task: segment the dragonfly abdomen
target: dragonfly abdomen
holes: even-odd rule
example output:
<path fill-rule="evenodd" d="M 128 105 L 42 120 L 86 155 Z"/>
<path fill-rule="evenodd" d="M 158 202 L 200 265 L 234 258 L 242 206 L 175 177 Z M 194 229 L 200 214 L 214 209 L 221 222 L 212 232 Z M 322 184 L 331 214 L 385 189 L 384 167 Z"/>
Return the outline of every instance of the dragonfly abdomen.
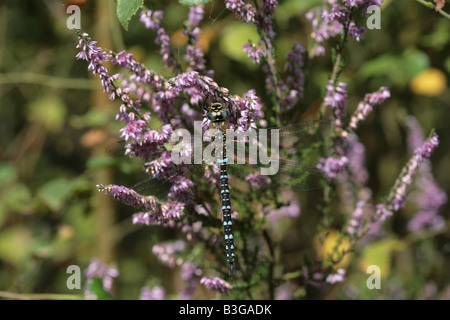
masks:
<path fill-rule="evenodd" d="M 232 229 L 231 207 L 229 186 L 227 170 L 226 159 L 224 159 L 225 163 L 220 165 L 220 172 L 221 195 L 223 224 L 225 241 L 225 246 L 228 263 L 228 270 L 230 275 L 235 273 L 235 269 L 234 262 L 235 256 L 234 239 Z"/>

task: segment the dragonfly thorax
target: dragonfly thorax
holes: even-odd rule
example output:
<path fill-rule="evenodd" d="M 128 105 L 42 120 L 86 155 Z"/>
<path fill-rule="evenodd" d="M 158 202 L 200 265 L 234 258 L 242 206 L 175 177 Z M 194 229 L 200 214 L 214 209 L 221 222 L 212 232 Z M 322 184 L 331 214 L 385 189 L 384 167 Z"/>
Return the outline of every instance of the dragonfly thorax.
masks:
<path fill-rule="evenodd" d="M 229 116 L 229 112 L 227 108 L 223 105 L 220 103 L 213 103 L 209 109 L 207 113 L 207 118 L 213 122 L 220 122 L 225 121 L 228 116 Z"/>

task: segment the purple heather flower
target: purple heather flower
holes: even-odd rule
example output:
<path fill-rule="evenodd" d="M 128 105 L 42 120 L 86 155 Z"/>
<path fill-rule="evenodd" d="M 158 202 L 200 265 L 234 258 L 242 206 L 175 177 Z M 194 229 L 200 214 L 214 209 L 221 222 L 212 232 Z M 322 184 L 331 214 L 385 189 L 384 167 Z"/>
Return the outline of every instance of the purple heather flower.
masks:
<path fill-rule="evenodd" d="M 186 53 L 184 57 L 185 61 L 189 62 L 189 70 L 204 70 L 205 68 L 205 64 L 204 55 L 201 49 L 190 44 L 186 46 Z"/>
<path fill-rule="evenodd" d="M 278 1 L 276 0 L 263 0 L 263 12 L 265 16 L 273 16 L 274 13 L 276 8 L 278 5 Z"/>
<path fill-rule="evenodd" d="M 347 156 L 351 165 L 349 167 L 349 171 L 351 175 L 352 180 L 361 186 L 365 185 L 368 179 L 369 175 L 365 167 L 365 148 L 363 144 L 358 141 L 357 135 L 349 135 L 349 141 L 350 145 L 347 151 Z"/>
<path fill-rule="evenodd" d="M 263 36 L 266 46 L 267 50 L 272 50 L 272 41 L 275 37 L 275 33 L 273 29 L 272 21 L 276 6 L 278 5 L 278 1 L 274 0 L 262 0 L 263 7 L 257 12 L 257 16 L 255 20 L 255 26 L 265 35 Z"/>
<path fill-rule="evenodd" d="M 445 219 L 441 216 L 436 214 L 436 211 L 418 211 L 412 219 L 408 223 L 408 229 L 413 232 L 421 230 L 427 228 L 434 230 L 438 230 L 442 229 L 445 225 Z"/>
<path fill-rule="evenodd" d="M 118 53 L 115 53 L 111 51 L 108 51 L 108 56 L 109 60 L 114 64 L 130 71 L 132 74 L 129 79 L 130 81 L 134 81 L 146 84 L 155 85 L 153 86 L 159 87 L 163 86 L 163 77 L 159 75 L 152 70 L 148 68 L 144 65 L 136 61 L 134 55 L 124 50 Z"/>
<path fill-rule="evenodd" d="M 289 205 L 283 206 L 277 209 L 272 210 L 267 213 L 267 217 L 272 223 L 276 223 L 277 222 L 279 217 L 282 216 L 286 217 L 295 218 L 299 216 L 300 214 L 300 207 L 298 202 L 294 200 L 292 201 L 291 201 Z"/>
<path fill-rule="evenodd" d="M 366 32 L 366 28 L 362 27 L 358 27 L 354 22 L 350 22 L 348 29 L 348 35 L 355 38 L 358 42 L 361 40 Z"/>
<path fill-rule="evenodd" d="M 88 34 L 84 33 L 79 35 L 78 47 L 82 50 L 77 56 L 78 59 L 83 59 L 89 62 L 88 70 L 92 70 L 94 74 L 98 74 L 105 92 L 107 92 L 110 100 L 119 99 L 123 102 L 120 109 L 119 119 L 126 122 L 133 119 L 135 112 L 140 119 L 146 122 L 150 121 L 149 113 L 142 116 L 137 108 L 142 104 L 139 100 L 134 100 L 129 97 L 129 92 L 135 92 L 138 96 L 143 98 L 145 94 L 144 89 L 136 87 L 136 92 L 130 88 L 122 88 L 116 86 L 114 82 L 119 79 L 123 78 L 123 74 L 118 74 L 110 75 L 103 63 L 109 61 L 116 65 L 127 69 L 134 73 L 134 77 L 129 80 L 153 85 L 158 88 L 161 87 L 161 77 L 146 67 L 136 62 L 133 55 L 124 51 L 117 53 L 97 47 L 97 42 L 91 40 Z M 131 112 L 127 113 L 128 109 Z"/>
<path fill-rule="evenodd" d="M 367 16 L 367 15 L 371 13 L 366 10 L 371 6 L 375 6 L 380 7 L 383 1 L 384 0 L 365 0 L 361 11 L 363 15 Z"/>
<path fill-rule="evenodd" d="M 360 102 L 358 105 L 356 110 L 350 119 L 349 128 L 350 130 L 354 131 L 359 127 L 359 123 L 365 120 L 372 111 L 373 110 L 372 105 L 366 102 Z"/>
<path fill-rule="evenodd" d="M 407 192 L 411 185 L 414 177 L 420 165 L 430 156 L 432 151 L 436 148 L 439 142 L 437 134 L 433 133 L 420 147 L 416 148 L 414 154 L 405 166 L 397 179 L 385 204 L 378 204 L 376 207 L 376 215 L 380 221 L 382 221 L 392 216 L 392 211 L 396 211 L 403 207 L 407 199 Z"/>
<path fill-rule="evenodd" d="M 300 214 L 300 205 L 298 201 L 295 193 L 286 191 L 282 193 L 284 201 L 288 202 L 289 204 L 280 207 L 276 209 L 272 209 L 264 208 L 263 210 L 268 220 L 271 221 L 272 225 L 276 225 L 277 222 L 280 217 L 297 218 Z"/>
<path fill-rule="evenodd" d="M 201 284 L 208 288 L 219 292 L 222 294 L 229 295 L 229 292 L 231 288 L 232 290 L 232 285 L 225 281 L 217 277 L 211 278 L 206 277 L 202 277 L 200 281 Z"/>
<path fill-rule="evenodd" d="M 445 192 L 437 185 L 432 176 L 429 166 L 424 166 L 420 172 L 420 176 L 417 182 L 419 187 L 419 191 L 415 194 L 415 198 L 419 206 L 424 209 L 426 208 L 437 213 L 440 207 L 447 202 L 447 197 Z M 420 192 L 422 194 L 416 194 Z"/>
<path fill-rule="evenodd" d="M 145 131 L 147 125 L 146 121 L 142 120 L 132 120 L 130 119 L 124 128 L 120 129 L 121 135 L 126 141 L 130 139 L 132 139 L 136 141 L 139 141 L 141 137 L 141 133 Z"/>
<path fill-rule="evenodd" d="M 77 47 L 82 49 L 77 55 L 77 59 L 82 59 L 89 62 L 88 70 L 92 71 L 94 75 L 97 74 L 100 78 L 103 89 L 108 95 L 109 99 L 113 100 L 117 97 L 123 100 L 128 107 L 134 108 L 135 103 L 119 88 L 114 85 L 114 81 L 119 80 L 120 75 L 116 74 L 111 76 L 108 72 L 107 68 L 102 64 L 109 60 L 109 55 L 101 48 L 97 46 L 97 42 L 92 40 L 86 32 L 78 36 L 79 39 Z"/>
<path fill-rule="evenodd" d="M 334 21 L 338 22 L 342 25 L 346 25 L 348 21 L 349 17 L 349 11 L 346 7 L 342 6 L 333 6 L 330 11 L 326 10 L 326 9 L 322 11 L 321 17 L 328 23 Z"/>
<path fill-rule="evenodd" d="M 390 197 L 389 205 L 393 210 L 397 210 L 403 206 L 406 199 L 406 193 L 412 183 L 412 179 L 421 163 L 422 163 L 428 158 L 429 158 L 432 152 L 437 146 L 439 142 L 437 134 L 433 132 L 433 135 L 428 139 L 420 147 L 416 149 L 413 156 L 404 168 L 403 173 L 397 180 L 394 186 L 393 192 Z"/>
<path fill-rule="evenodd" d="M 169 201 L 161 205 L 161 210 L 162 214 L 165 219 L 173 220 L 177 220 L 181 218 L 185 206 L 184 203 L 180 202 L 171 202 Z"/>
<path fill-rule="evenodd" d="M 413 151 L 418 148 L 425 142 L 425 138 L 422 130 L 416 118 L 412 116 L 408 116 L 406 120 L 406 124 L 408 128 L 408 134 L 407 139 L 408 143 L 408 147 Z"/>
<path fill-rule="evenodd" d="M 334 86 L 331 79 L 326 87 L 327 92 L 324 101 L 324 105 L 331 107 L 336 118 L 336 119 L 340 119 L 346 115 L 346 111 L 347 94 L 346 89 L 347 83 L 340 82 L 337 86 Z"/>
<path fill-rule="evenodd" d="M 290 287 L 288 281 L 277 288 L 275 298 L 275 300 L 291 300 L 292 298 L 292 291 Z"/>
<path fill-rule="evenodd" d="M 112 195 L 114 199 L 118 200 L 125 204 L 129 205 L 142 210 L 158 212 L 159 209 L 157 205 L 157 201 L 154 197 L 150 196 L 143 196 L 138 193 L 134 190 L 123 186 L 113 185 L 108 185 L 98 184 L 97 187 L 98 191 L 104 192 Z"/>
<path fill-rule="evenodd" d="M 181 267 L 181 276 L 183 280 L 188 284 L 179 294 L 179 298 L 183 300 L 192 300 L 194 292 L 198 284 L 198 280 L 196 278 L 202 274 L 202 270 L 194 264 L 190 262 L 184 262 Z"/>
<path fill-rule="evenodd" d="M 245 179 L 247 182 L 248 180 L 253 189 L 254 188 L 258 190 L 264 189 L 268 187 L 270 185 L 271 181 L 266 175 L 261 175 L 261 173 L 259 171 L 254 174 L 249 174 Z"/>
<path fill-rule="evenodd" d="M 188 44 L 186 48 L 186 54 L 184 55 L 184 59 L 188 64 L 188 71 L 193 70 L 200 71 L 205 74 L 205 63 L 204 54 L 201 49 L 197 45 L 199 40 L 200 28 L 198 28 L 198 25 L 203 18 L 204 12 L 202 3 L 200 5 L 191 7 L 189 13 L 188 19 L 185 24 L 185 30 L 183 31 L 183 35 L 188 37 Z"/>
<path fill-rule="evenodd" d="M 157 32 L 157 36 L 155 42 L 161 45 L 160 52 L 159 52 L 168 68 L 173 68 L 173 72 L 176 73 L 181 69 L 179 64 L 175 58 L 175 57 L 170 46 L 170 39 L 164 28 L 160 25 L 163 17 L 163 11 L 142 10 L 140 17 L 140 21 L 144 24 L 147 29 L 151 29 Z"/>
<path fill-rule="evenodd" d="M 359 232 L 362 225 L 363 213 L 364 213 L 363 208 L 366 202 L 362 201 L 358 201 L 356 205 L 356 207 L 352 213 L 352 216 L 348 223 L 347 229 L 347 233 L 351 236 L 354 234 Z"/>
<path fill-rule="evenodd" d="M 263 55 L 263 50 L 255 45 L 254 43 L 247 43 L 243 44 L 243 49 L 244 51 L 253 62 L 253 63 L 258 64 L 262 63 L 261 62 L 261 58 Z"/>
<path fill-rule="evenodd" d="M 171 155 L 172 155 L 171 151 L 163 151 L 160 158 L 144 163 L 145 169 L 146 167 L 146 172 L 151 173 L 152 177 L 164 178 L 164 173 L 166 173 L 173 163 Z"/>
<path fill-rule="evenodd" d="M 328 283 L 333 284 L 338 283 L 336 282 L 341 282 L 344 280 L 345 274 L 345 269 L 339 268 L 336 273 L 332 274 L 330 274 L 327 276 L 325 281 Z"/>
<path fill-rule="evenodd" d="M 134 214 L 132 218 L 132 222 L 133 224 L 144 225 L 164 225 L 169 221 L 164 218 L 160 212 L 154 212 L 150 211 L 152 212 L 139 212 Z"/>
<path fill-rule="evenodd" d="M 190 7 L 188 18 L 188 25 L 192 28 L 198 26 L 202 19 L 203 19 L 204 13 L 203 4 L 198 4 L 200 5 Z"/>
<path fill-rule="evenodd" d="M 303 65 L 303 60 L 304 50 L 301 44 L 297 42 L 293 47 L 292 51 L 289 51 L 286 56 L 287 61 L 285 65 L 285 70 L 287 74 L 286 84 L 289 89 L 289 91 L 282 105 L 286 110 L 290 109 L 302 98 L 303 94 L 304 78 L 304 74 L 302 69 Z"/>
<path fill-rule="evenodd" d="M 101 262 L 99 258 L 95 258 L 91 260 L 89 265 L 85 271 L 85 276 L 87 277 L 86 284 L 85 294 L 89 297 L 93 295 L 88 289 L 89 285 L 94 277 L 102 278 L 103 289 L 108 292 L 111 293 L 112 286 L 113 282 L 113 278 L 118 277 L 119 273 L 117 269 L 109 267 Z"/>
<path fill-rule="evenodd" d="M 343 172 L 344 168 L 348 165 L 349 161 L 347 157 L 345 156 L 337 157 L 331 156 L 333 157 L 321 158 L 319 159 L 319 163 L 316 167 L 321 170 L 328 175 L 328 177 L 332 178 L 336 178 L 340 174 Z"/>
<path fill-rule="evenodd" d="M 438 215 L 440 209 L 447 201 L 447 195 L 436 183 L 431 172 L 431 163 L 426 159 L 418 171 L 418 177 L 416 185 L 417 189 L 412 195 L 418 208 L 418 211 L 408 224 L 408 229 L 411 231 L 417 231 L 427 227 L 436 230 L 438 230 L 444 226 L 444 219 Z M 425 137 L 419 124 L 413 116 L 408 117 L 406 122 L 409 130 L 408 137 L 408 145 L 411 150 L 418 149 L 424 144 Z"/>
<path fill-rule="evenodd" d="M 361 122 L 367 119 L 367 118 L 372 111 L 374 106 L 383 102 L 390 97 L 390 91 L 385 87 L 381 87 L 377 92 L 366 94 L 363 101 L 358 104 L 357 108 L 351 117 L 349 125 L 349 130 L 354 131 L 356 130 Z"/>
<path fill-rule="evenodd" d="M 324 54 L 325 50 L 323 46 L 324 41 L 328 39 L 337 35 L 341 34 L 343 30 L 343 25 L 336 21 L 329 21 L 321 17 L 322 13 L 321 9 L 320 8 L 310 11 L 306 14 L 306 18 L 311 21 L 312 26 L 312 30 L 311 37 L 315 42 L 313 51 L 311 53 L 312 57 L 316 56 L 320 56 Z"/>
<path fill-rule="evenodd" d="M 182 263 L 182 259 L 176 257 L 176 254 L 184 250 L 186 246 L 186 242 L 179 240 L 171 243 L 159 244 L 154 245 L 152 249 L 153 254 L 164 264 L 172 268 Z"/>
<path fill-rule="evenodd" d="M 205 203 L 201 205 L 195 205 L 195 212 L 198 214 L 208 216 L 211 211 L 211 205 L 209 203 Z"/>
<path fill-rule="evenodd" d="M 170 192 L 168 196 L 173 199 L 177 200 L 181 203 L 188 203 L 192 200 L 193 196 L 191 189 L 194 185 L 193 181 L 185 177 L 181 176 L 174 180 L 172 187 L 171 185 L 171 187 Z"/>
<path fill-rule="evenodd" d="M 189 262 L 186 262 L 182 265 L 181 270 L 181 276 L 183 280 L 187 282 L 192 280 L 195 276 L 199 276 L 202 274 L 202 270 L 199 268 L 193 263 Z"/>
<path fill-rule="evenodd" d="M 368 94 L 366 94 L 364 98 L 365 101 L 373 106 L 379 104 L 383 102 L 388 98 L 390 97 L 390 92 L 388 88 L 383 86 L 376 92 Z"/>
<path fill-rule="evenodd" d="M 163 287 L 161 286 L 157 286 L 150 288 L 149 286 L 145 286 L 141 288 L 141 293 L 139 299 L 140 300 L 163 300 L 165 297 L 165 291 Z"/>
<path fill-rule="evenodd" d="M 356 7 L 360 5 L 365 1 L 363 0 L 343 0 L 343 1 L 346 5 L 347 7 L 351 8 Z"/>
<path fill-rule="evenodd" d="M 436 295 L 438 292 L 438 288 L 435 282 L 434 281 L 430 281 L 425 284 L 421 290 L 421 292 L 417 298 L 417 300 L 427 300 L 436 299 Z"/>
<path fill-rule="evenodd" d="M 231 98 L 235 105 L 237 110 L 240 114 L 236 122 L 241 130 L 246 131 L 250 128 L 256 129 L 256 121 L 263 117 L 263 107 L 258 96 L 257 97 L 254 90 L 250 90 L 244 94 L 242 98 L 236 96 Z"/>
<path fill-rule="evenodd" d="M 421 159 L 422 160 L 431 156 L 431 154 L 438 145 L 439 143 L 438 135 L 435 132 L 430 138 L 426 140 L 424 144 L 415 151 L 415 152 Z"/>
<path fill-rule="evenodd" d="M 151 29 L 155 30 L 159 28 L 163 17 L 163 12 L 161 11 L 156 11 L 148 10 L 146 11 L 142 11 L 140 17 L 140 21 L 144 24 L 147 29 Z"/>
<path fill-rule="evenodd" d="M 227 9 L 234 12 L 243 22 L 248 24 L 253 23 L 254 23 L 257 12 L 255 8 L 250 4 L 249 3 L 245 4 L 244 1 L 240 0 L 225 0 L 225 4 Z"/>

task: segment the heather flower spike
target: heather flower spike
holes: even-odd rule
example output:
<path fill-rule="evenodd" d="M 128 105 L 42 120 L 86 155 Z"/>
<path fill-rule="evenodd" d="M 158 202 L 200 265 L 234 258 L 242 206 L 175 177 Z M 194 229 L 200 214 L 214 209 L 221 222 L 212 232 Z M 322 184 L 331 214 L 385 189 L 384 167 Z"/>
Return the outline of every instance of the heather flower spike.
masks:
<path fill-rule="evenodd" d="M 222 294 L 227 295 L 229 295 L 230 291 L 231 288 L 232 290 L 232 285 L 222 279 L 215 277 L 213 278 L 203 277 L 200 281 L 201 284 L 210 289 L 217 291 Z"/>
<path fill-rule="evenodd" d="M 439 143 L 438 135 L 436 133 L 432 133 L 430 136 L 419 148 L 415 149 L 414 153 L 412 157 L 403 169 L 401 174 L 397 179 L 387 201 L 387 208 L 395 211 L 402 207 L 407 199 L 406 195 L 408 190 L 412 184 L 413 178 L 421 164 L 427 159 L 429 158 L 431 154 L 438 145 Z"/>
<path fill-rule="evenodd" d="M 440 209 L 448 200 L 446 193 L 438 186 L 431 173 L 431 164 L 429 160 L 425 160 L 419 169 L 416 180 L 416 184 L 417 188 L 411 196 L 417 207 L 417 212 L 413 218 L 408 222 L 408 229 L 414 232 L 422 229 L 429 228 L 436 230 L 441 229 L 445 223 L 444 218 L 439 213 Z M 408 147 L 412 150 L 419 148 L 424 143 L 425 138 L 418 122 L 413 116 L 408 117 L 406 122 L 409 131 L 408 136 Z"/>
<path fill-rule="evenodd" d="M 87 279 L 85 287 L 85 296 L 94 298 L 93 293 L 89 291 L 89 285 L 94 277 L 102 279 L 103 289 L 108 292 L 111 293 L 113 283 L 113 279 L 118 277 L 119 273 L 117 269 L 110 267 L 103 263 L 98 258 L 94 258 L 90 263 L 85 271 L 85 275 Z"/>

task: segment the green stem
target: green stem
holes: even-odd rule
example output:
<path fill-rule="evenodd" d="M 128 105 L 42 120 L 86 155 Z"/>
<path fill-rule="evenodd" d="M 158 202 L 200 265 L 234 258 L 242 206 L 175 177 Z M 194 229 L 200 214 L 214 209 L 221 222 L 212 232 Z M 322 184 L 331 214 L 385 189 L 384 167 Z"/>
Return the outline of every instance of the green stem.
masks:
<path fill-rule="evenodd" d="M 337 48 L 336 58 L 333 67 L 332 73 L 330 79 L 331 83 L 332 82 L 334 86 L 336 82 L 339 74 L 341 71 L 341 63 L 344 46 L 348 36 L 348 31 L 353 11 L 350 11 L 348 22 L 344 27 L 342 39 Z M 322 118 L 323 117 L 325 112 L 325 106 L 323 102 L 319 110 L 319 114 Z"/>
<path fill-rule="evenodd" d="M 449 14 L 443 10 L 437 7 L 435 4 L 425 0 L 415 0 L 418 2 L 435 11 L 440 14 L 444 17 L 450 20 L 450 14 Z"/>
<path fill-rule="evenodd" d="M 273 276 L 275 261 L 275 253 L 274 249 L 273 242 L 266 228 L 264 228 L 263 231 L 263 236 L 266 242 L 269 249 L 270 256 L 269 260 L 268 273 L 269 296 L 269 300 L 274 300 L 274 292 L 275 290 L 274 285 Z"/>

